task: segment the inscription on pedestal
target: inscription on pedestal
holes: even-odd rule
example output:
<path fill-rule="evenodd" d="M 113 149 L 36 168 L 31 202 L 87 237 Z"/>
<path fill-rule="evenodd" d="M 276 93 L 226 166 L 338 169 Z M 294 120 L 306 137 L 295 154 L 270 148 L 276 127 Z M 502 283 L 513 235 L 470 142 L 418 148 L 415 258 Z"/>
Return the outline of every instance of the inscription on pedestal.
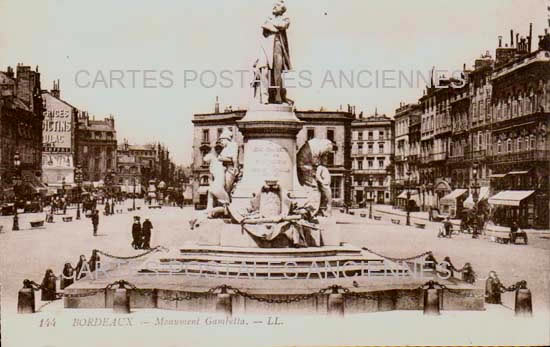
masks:
<path fill-rule="evenodd" d="M 285 148 L 273 141 L 255 139 L 249 141 L 245 150 L 244 170 L 245 170 L 243 179 L 246 180 L 246 184 L 253 185 L 258 189 L 268 180 L 286 181 L 287 176 L 292 177 L 292 169 L 293 167 L 291 159 Z"/>

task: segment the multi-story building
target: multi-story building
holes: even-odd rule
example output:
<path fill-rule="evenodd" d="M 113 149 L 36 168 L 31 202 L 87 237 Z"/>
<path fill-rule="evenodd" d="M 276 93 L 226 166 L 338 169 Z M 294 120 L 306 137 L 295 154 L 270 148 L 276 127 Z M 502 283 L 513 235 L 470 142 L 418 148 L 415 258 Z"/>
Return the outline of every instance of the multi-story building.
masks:
<path fill-rule="evenodd" d="M 352 199 L 353 203 L 362 206 L 369 200 L 379 204 L 387 204 L 392 202 L 391 189 L 393 173 L 394 135 L 394 120 L 384 115 L 380 115 L 376 114 L 369 117 L 358 116 L 352 123 L 352 142 L 351 146 L 352 168 Z"/>
<path fill-rule="evenodd" d="M 87 112 L 81 112 L 78 117 L 78 123 L 76 139 L 76 143 L 78 163 L 82 169 L 84 181 L 93 182 L 105 182 L 108 177 L 113 175 L 116 169 L 117 151 L 117 143 L 114 116 L 110 116 L 102 120 L 95 120 L 94 116 L 91 119 Z"/>
<path fill-rule="evenodd" d="M 118 145 L 117 156 L 117 182 L 121 187 L 121 191 L 128 193 L 133 193 L 134 191 L 139 194 L 144 193 L 147 188 L 148 181 L 152 178 L 151 174 L 154 170 L 155 165 L 156 149 L 155 145 L 137 145 L 129 144 L 125 138 L 122 144 Z"/>
<path fill-rule="evenodd" d="M 351 182 L 350 175 L 351 164 L 350 155 L 351 124 L 353 119 L 351 111 L 346 112 L 338 111 L 296 111 L 296 116 L 305 123 L 297 135 L 297 147 L 300 148 L 308 140 L 314 137 L 328 139 L 334 142 L 336 150 L 330 155 L 328 168 L 331 174 L 331 185 L 334 205 L 349 203 Z M 218 109 L 220 104 L 216 104 L 215 113 L 195 114 L 192 122 L 194 126 L 193 151 L 193 163 L 192 167 L 193 177 L 193 201 L 194 205 L 206 206 L 207 191 L 210 179 L 208 164 L 201 159 L 213 149 L 218 138 L 226 127 L 234 134 L 234 138 L 240 149 L 239 165 L 243 164 L 244 143 L 243 137 L 235 122 L 245 117 L 246 110 L 233 110 L 229 108 L 222 112 Z"/>
<path fill-rule="evenodd" d="M 497 56 L 495 69 L 492 75 L 492 120 L 490 124 L 491 135 L 489 165 L 492 190 L 497 193 L 488 200 L 496 208 L 495 219 L 506 225 L 517 220 L 521 226 L 532 226 L 548 228 L 549 222 L 549 195 L 550 183 L 549 179 L 550 153 L 548 144 L 550 128 L 550 35 L 547 31 L 540 39 L 537 51 L 530 52 L 530 39 L 516 39 L 515 58 Z"/>
<path fill-rule="evenodd" d="M 23 183 L 22 187 L 28 187 L 27 192 L 36 191 L 43 187 L 41 183 L 42 136 L 43 109 L 40 82 L 40 74 L 37 67 L 34 71 L 28 66 L 18 64 L 16 68 L 16 75 L 11 67 L 8 67 L 6 72 L 0 72 L 0 186 L 7 188 L 12 187 L 14 174 L 20 175 Z M 17 153 L 20 161 L 19 172 L 15 173 L 14 158 Z"/>
<path fill-rule="evenodd" d="M 59 81 L 54 81 L 53 89 L 50 91 L 42 91 L 42 96 L 44 107 L 43 140 L 42 165 L 42 181 L 46 184 L 52 192 L 56 193 L 58 189 L 63 189 L 62 184 L 64 183 L 70 186 L 74 184 L 74 180 L 76 148 L 76 127 L 78 114 L 78 110 L 73 106 L 62 99 L 60 94 Z"/>

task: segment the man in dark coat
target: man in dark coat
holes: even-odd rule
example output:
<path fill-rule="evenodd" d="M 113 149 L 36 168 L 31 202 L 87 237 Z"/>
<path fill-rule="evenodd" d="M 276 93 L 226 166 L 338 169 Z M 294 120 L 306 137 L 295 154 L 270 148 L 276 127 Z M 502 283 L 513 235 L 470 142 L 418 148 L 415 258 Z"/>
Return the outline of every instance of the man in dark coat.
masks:
<path fill-rule="evenodd" d="M 147 218 L 146 218 L 142 226 L 142 232 L 143 248 L 146 249 L 150 249 L 151 229 L 152 231 L 153 227 L 151 221 Z"/>
<path fill-rule="evenodd" d="M 97 237 L 97 233 L 99 221 L 99 212 L 98 210 L 94 210 L 93 215 L 92 213 L 91 219 L 93 227 L 93 235 Z"/>
<path fill-rule="evenodd" d="M 142 230 L 139 216 L 135 216 L 134 218 L 134 222 L 132 226 L 132 236 L 133 240 L 132 243 L 132 247 L 135 249 L 141 249 L 142 247 Z"/>
<path fill-rule="evenodd" d="M 56 277 L 51 269 L 47 269 L 45 276 L 41 284 L 41 300 L 44 301 L 52 301 L 56 299 Z"/>
<path fill-rule="evenodd" d="M 488 279 L 487 278 L 486 282 L 485 302 L 492 304 L 501 304 L 501 294 L 507 289 L 502 284 L 499 279 L 497 275 L 494 271 L 490 271 Z"/>

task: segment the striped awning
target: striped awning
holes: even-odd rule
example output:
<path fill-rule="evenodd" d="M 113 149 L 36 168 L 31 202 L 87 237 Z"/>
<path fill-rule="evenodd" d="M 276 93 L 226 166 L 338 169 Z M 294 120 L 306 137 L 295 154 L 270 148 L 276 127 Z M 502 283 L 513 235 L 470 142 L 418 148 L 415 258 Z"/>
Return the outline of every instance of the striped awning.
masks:
<path fill-rule="evenodd" d="M 480 187 L 478 202 L 488 198 L 489 196 L 489 187 Z M 470 209 L 474 207 L 473 194 L 470 194 L 466 200 L 464 202 L 463 206 Z"/>
<path fill-rule="evenodd" d="M 454 203 L 456 200 L 458 198 L 467 192 L 467 189 L 455 189 L 449 194 L 443 197 L 440 201 L 442 203 L 449 202 Z"/>
<path fill-rule="evenodd" d="M 401 199 L 407 199 L 407 190 L 405 190 L 396 198 Z M 411 196 L 411 200 L 413 199 L 412 196 L 417 194 L 419 193 L 415 190 L 409 190 Z"/>
<path fill-rule="evenodd" d="M 489 198 L 488 202 L 493 205 L 512 206 L 520 206 L 521 201 L 533 194 L 536 191 L 530 190 L 510 190 L 508 191 L 502 191 L 493 196 L 494 197 Z"/>

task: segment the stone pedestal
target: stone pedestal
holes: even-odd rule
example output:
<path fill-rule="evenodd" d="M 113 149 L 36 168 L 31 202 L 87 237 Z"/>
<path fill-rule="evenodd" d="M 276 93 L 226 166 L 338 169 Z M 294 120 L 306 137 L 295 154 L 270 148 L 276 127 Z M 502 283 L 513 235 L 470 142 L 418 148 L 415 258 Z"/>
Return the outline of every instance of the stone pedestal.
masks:
<path fill-rule="evenodd" d="M 296 170 L 296 136 L 302 127 L 303 122 L 297 118 L 291 106 L 283 105 L 267 104 L 269 105 L 251 105 L 244 118 L 236 123 L 244 137 L 244 170 L 242 179 L 238 184 L 232 196 L 233 204 L 239 207 L 246 206 L 253 194 L 257 193 L 267 180 L 276 180 L 283 191 L 292 192 L 298 185 Z"/>

